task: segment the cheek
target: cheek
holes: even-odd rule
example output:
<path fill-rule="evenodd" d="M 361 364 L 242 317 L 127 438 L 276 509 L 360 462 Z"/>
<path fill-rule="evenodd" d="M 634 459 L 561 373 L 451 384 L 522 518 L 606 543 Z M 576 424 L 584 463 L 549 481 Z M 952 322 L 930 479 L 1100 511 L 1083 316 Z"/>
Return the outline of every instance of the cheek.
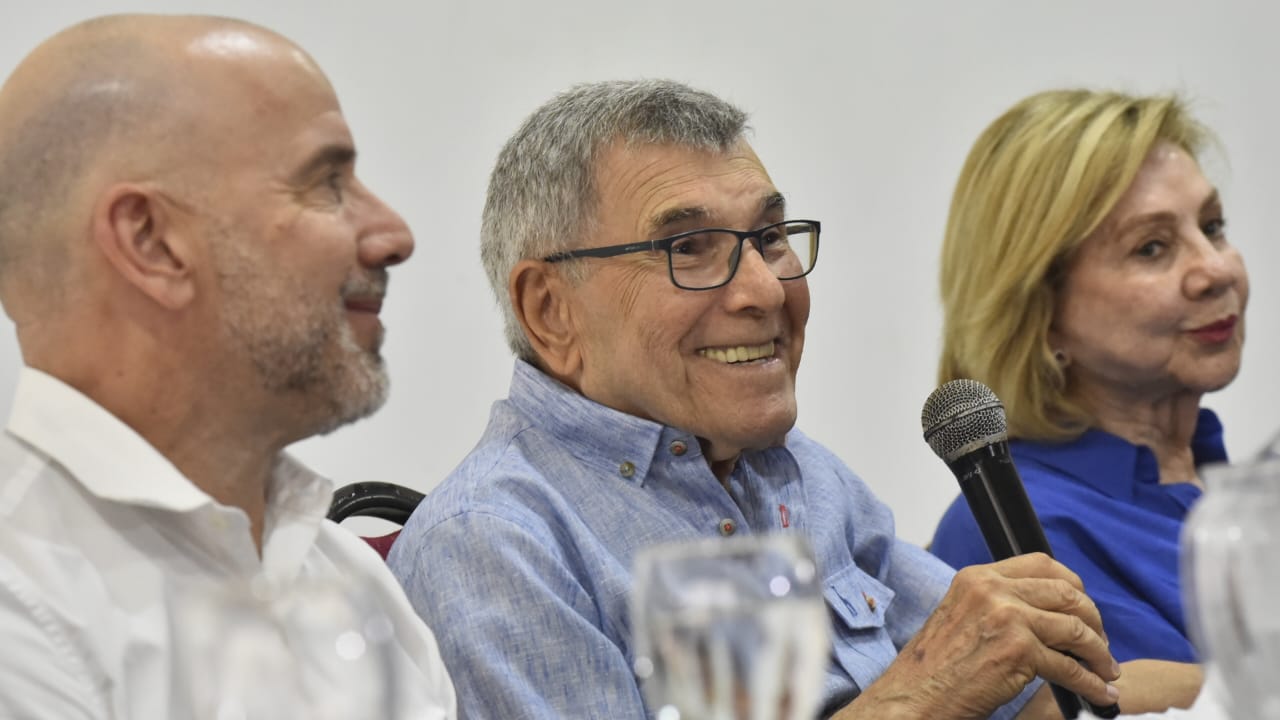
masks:
<path fill-rule="evenodd" d="M 791 329 L 797 336 L 802 335 L 810 315 L 811 303 L 810 294 L 806 278 L 784 282 L 786 294 L 786 310 L 791 325 Z"/>
<path fill-rule="evenodd" d="M 653 365 L 668 365 L 670 358 L 682 353 L 682 341 L 707 313 L 708 304 L 714 300 L 714 293 L 685 291 L 672 285 L 664 269 L 638 264 L 612 274 L 601 287 L 610 295 L 609 308 L 602 313 L 602 323 L 598 327 L 598 332 L 618 334 L 626 338 L 626 346 L 618 349 L 629 354 L 632 360 Z"/>
<path fill-rule="evenodd" d="M 1237 253 L 1235 258 L 1238 269 L 1237 274 L 1238 279 L 1236 287 L 1240 297 L 1241 311 L 1243 312 L 1247 304 L 1250 289 L 1248 273 L 1241 256 Z"/>
<path fill-rule="evenodd" d="M 798 367 L 803 350 L 806 325 L 810 315 L 811 306 L 809 289 L 805 278 L 793 281 L 787 281 L 786 288 L 786 311 L 790 325 L 789 329 L 793 348 L 792 353 L 792 372 L 793 378 Z"/>
<path fill-rule="evenodd" d="M 1070 329 L 1070 335 L 1082 338 L 1109 338 L 1113 340 L 1130 340 L 1135 343 L 1148 342 L 1177 332 L 1185 318 L 1187 303 L 1180 286 L 1171 282 L 1137 282 L 1120 278 L 1111 278 L 1075 288 L 1066 304 L 1062 306 L 1063 327 Z"/>

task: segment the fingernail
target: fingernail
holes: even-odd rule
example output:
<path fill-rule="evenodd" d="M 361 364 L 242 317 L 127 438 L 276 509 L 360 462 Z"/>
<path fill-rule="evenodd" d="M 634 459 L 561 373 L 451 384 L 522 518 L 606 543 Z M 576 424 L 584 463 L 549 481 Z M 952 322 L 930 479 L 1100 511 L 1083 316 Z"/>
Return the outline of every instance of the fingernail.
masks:
<path fill-rule="evenodd" d="M 1111 670 L 1113 677 L 1118 677 L 1121 673 L 1121 668 L 1118 662 L 1113 659 L 1112 663 Z"/>
<path fill-rule="evenodd" d="M 1107 684 L 1106 689 L 1108 697 L 1113 701 L 1118 701 L 1120 694 L 1118 688 L 1111 684 Z"/>

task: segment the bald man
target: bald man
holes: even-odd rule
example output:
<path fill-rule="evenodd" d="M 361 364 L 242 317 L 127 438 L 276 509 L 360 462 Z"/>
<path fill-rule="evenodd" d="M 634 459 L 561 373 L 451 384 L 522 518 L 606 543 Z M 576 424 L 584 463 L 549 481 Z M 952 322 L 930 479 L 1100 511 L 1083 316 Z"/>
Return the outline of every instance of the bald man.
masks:
<path fill-rule="evenodd" d="M 0 301 L 15 325 L 23 360 L 0 457 L 0 718 L 212 718 L 218 682 L 234 687 L 234 673 L 254 673 L 253 665 L 219 665 L 235 653 L 223 651 L 259 607 L 286 605 L 299 591 L 324 595 L 385 623 L 359 647 L 386 648 L 402 707 L 415 718 L 452 718 L 456 701 L 431 632 L 419 622 L 379 558 L 357 538 L 324 519 L 332 486 L 282 453 L 286 445 L 368 415 L 382 403 L 387 389 L 378 316 L 390 267 L 408 258 L 414 243 L 405 223 L 354 176 L 355 147 L 332 88 L 309 55 L 277 34 L 239 21 L 197 17 L 115 16 L 75 25 L 34 49 L 0 88 Z M 329 708 L 286 707 L 287 717 L 349 717 L 331 703 L 355 674 L 334 678 L 333 658 L 297 656 L 282 663 L 290 678 L 262 673 L 256 699 L 289 700 L 297 677 L 299 702 L 324 696 Z M 252 616 L 291 633 L 306 615 Z M 344 617 L 339 611 L 304 629 L 312 633 Z M 254 653 L 273 650 L 267 631 Z"/>

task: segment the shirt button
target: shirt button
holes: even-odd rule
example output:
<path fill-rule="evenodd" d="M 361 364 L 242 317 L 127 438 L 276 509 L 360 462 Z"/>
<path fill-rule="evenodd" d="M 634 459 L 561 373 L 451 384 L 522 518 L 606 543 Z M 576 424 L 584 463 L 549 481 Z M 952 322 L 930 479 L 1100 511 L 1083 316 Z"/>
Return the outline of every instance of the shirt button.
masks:
<path fill-rule="evenodd" d="M 736 523 L 731 519 L 721 519 L 718 526 L 720 533 L 724 536 L 730 536 L 734 534 L 736 530 Z"/>
<path fill-rule="evenodd" d="M 636 468 L 632 462 L 628 461 L 625 461 L 620 464 L 619 469 L 620 475 L 626 478 L 630 478 L 634 476 Z"/>
<path fill-rule="evenodd" d="M 669 444 L 669 449 L 672 454 L 676 456 L 682 456 L 687 452 L 688 446 L 684 441 L 678 440 L 674 440 Z"/>
<path fill-rule="evenodd" d="M 877 605 L 875 598 L 871 596 L 864 592 L 863 595 L 865 601 L 870 611 L 875 612 Z"/>

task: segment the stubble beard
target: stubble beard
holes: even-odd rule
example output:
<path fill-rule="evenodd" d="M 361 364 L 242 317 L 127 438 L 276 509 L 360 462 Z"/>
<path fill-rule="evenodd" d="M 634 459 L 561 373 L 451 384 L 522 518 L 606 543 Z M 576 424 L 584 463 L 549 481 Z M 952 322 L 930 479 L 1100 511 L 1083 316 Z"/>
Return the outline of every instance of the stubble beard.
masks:
<path fill-rule="evenodd" d="M 356 340 L 341 297 L 318 301 L 308 295 L 300 282 L 286 283 L 246 265 L 247 258 L 242 257 L 221 265 L 220 282 L 227 301 L 224 311 L 224 326 L 233 343 L 240 347 L 252 365 L 259 391 L 283 401 L 289 410 L 284 414 L 297 423 L 293 433 L 302 437 L 328 433 L 373 413 L 385 403 L 390 384 L 380 352 L 382 332 L 375 338 L 371 349 L 362 348 Z M 385 273 L 379 278 L 349 280 L 342 289 L 343 295 L 358 290 L 385 289 Z M 262 292 L 274 284 L 275 292 Z"/>

